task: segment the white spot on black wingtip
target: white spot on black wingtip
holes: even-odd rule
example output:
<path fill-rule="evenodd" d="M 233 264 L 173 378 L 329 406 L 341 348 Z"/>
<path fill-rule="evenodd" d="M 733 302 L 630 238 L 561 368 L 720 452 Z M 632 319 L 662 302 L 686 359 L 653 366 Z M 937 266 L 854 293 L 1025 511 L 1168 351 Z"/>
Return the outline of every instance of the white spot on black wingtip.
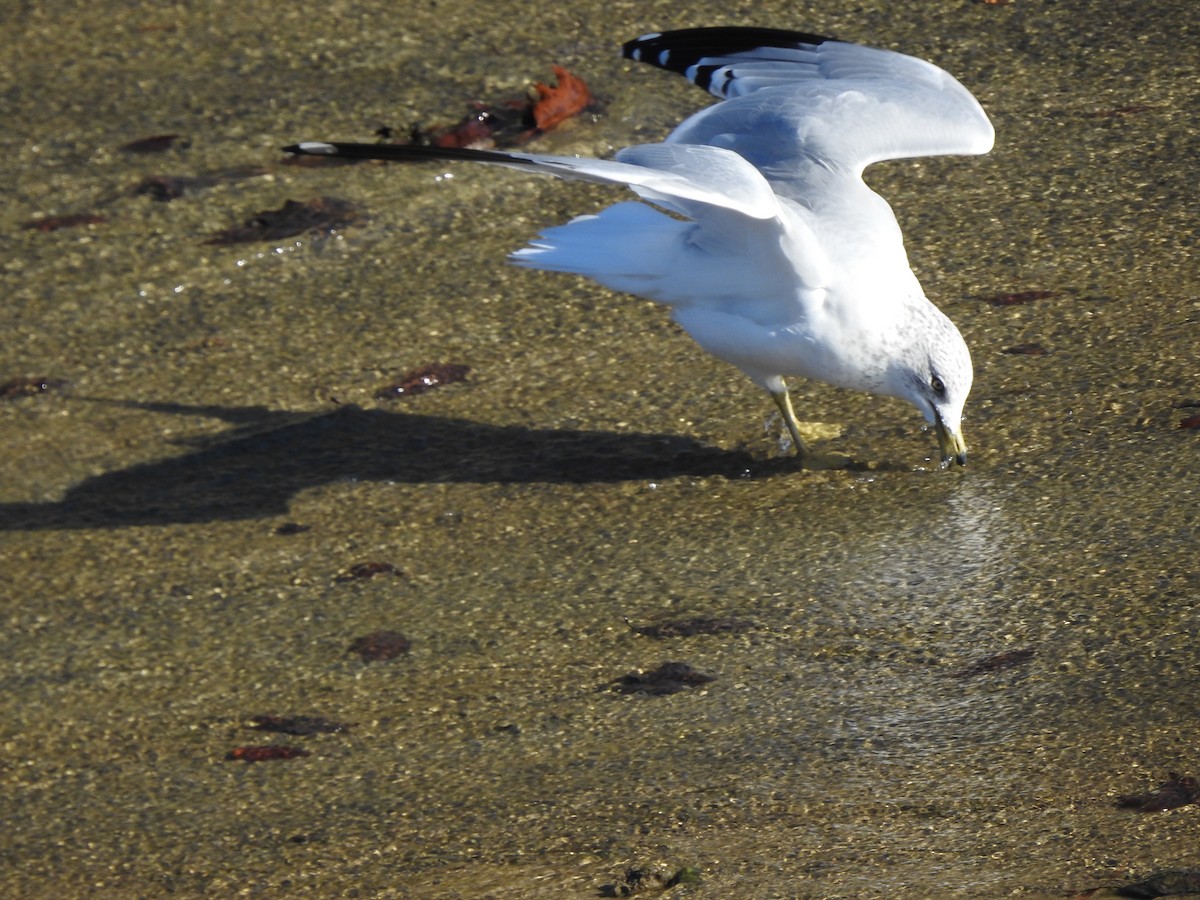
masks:
<path fill-rule="evenodd" d="M 650 32 L 642 35 L 626 43 L 623 48 L 623 55 L 630 59 L 637 61 L 644 62 L 648 61 L 641 45 L 648 41 L 656 40 L 662 36 L 662 32 Z"/>
<path fill-rule="evenodd" d="M 334 145 L 323 142 L 307 141 L 309 142 L 301 142 L 295 146 L 302 153 L 314 155 L 335 155 L 339 152 Z"/>

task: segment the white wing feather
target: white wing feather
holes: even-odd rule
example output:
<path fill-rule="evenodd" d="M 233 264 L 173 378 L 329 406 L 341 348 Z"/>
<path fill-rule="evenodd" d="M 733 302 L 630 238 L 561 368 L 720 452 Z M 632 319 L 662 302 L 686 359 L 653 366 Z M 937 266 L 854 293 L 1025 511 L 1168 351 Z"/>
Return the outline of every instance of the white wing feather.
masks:
<path fill-rule="evenodd" d="M 699 64 L 718 67 L 711 83 L 722 83 L 727 99 L 690 117 L 668 137 L 671 142 L 709 144 L 736 151 L 776 178 L 784 177 L 788 165 L 800 159 L 816 159 L 859 175 L 869 164 L 883 160 L 936 155 L 988 153 L 994 144 L 994 129 L 978 102 L 954 77 L 929 62 L 894 52 L 831 40 L 802 50 L 769 49 L 722 57 L 704 57 Z"/>

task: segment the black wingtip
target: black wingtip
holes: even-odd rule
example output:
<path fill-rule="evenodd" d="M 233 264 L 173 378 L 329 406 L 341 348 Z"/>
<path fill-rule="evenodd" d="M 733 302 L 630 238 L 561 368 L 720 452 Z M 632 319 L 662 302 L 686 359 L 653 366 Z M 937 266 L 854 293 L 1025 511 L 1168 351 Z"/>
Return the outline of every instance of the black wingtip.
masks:
<path fill-rule="evenodd" d="M 383 160 L 399 162 L 414 162 L 434 160 L 459 160 L 479 162 L 502 163 L 508 165 L 532 164 L 530 160 L 522 156 L 497 151 L 450 147 L 446 148 L 416 144 L 397 144 L 306 141 L 285 146 L 284 152 L 303 155 L 326 156 L 364 160 Z"/>
<path fill-rule="evenodd" d="M 695 28 L 647 34 L 625 43 L 622 48 L 623 57 L 643 62 L 673 71 L 682 72 L 699 59 L 710 56 L 719 57 L 769 47 L 792 49 L 802 46 L 813 46 L 837 39 L 831 37 L 781 29 L 753 27 L 718 27 Z"/>

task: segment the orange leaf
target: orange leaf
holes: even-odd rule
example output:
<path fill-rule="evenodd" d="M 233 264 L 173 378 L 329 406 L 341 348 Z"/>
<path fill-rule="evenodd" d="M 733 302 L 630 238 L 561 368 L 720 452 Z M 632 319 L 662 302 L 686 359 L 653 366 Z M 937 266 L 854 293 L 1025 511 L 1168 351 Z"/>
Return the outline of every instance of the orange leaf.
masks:
<path fill-rule="evenodd" d="M 542 131 L 547 131 L 586 108 L 593 100 L 584 81 L 558 65 L 553 65 L 552 69 L 557 79 L 556 86 L 550 86 L 540 83 L 535 83 L 534 88 L 538 96 L 533 108 L 533 117 L 537 128 Z"/>

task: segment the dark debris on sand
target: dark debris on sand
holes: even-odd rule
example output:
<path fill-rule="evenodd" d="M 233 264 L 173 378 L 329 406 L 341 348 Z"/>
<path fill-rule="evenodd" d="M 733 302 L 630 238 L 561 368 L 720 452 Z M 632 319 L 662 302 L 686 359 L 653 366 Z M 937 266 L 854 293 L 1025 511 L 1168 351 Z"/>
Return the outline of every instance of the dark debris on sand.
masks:
<path fill-rule="evenodd" d="M 642 694 L 650 696 L 665 696 L 714 681 L 716 677 L 699 672 L 686 663 L 678 662 L 666 662 L 650 672 L 631 672 L 611 682 L 611 690 L 626 694 Z"/>
<path fill-rule="evenodd" d="M 1118 808 L 1127 809 L 1139 812 L 1155 812 L 1173 809 L 1200 802 L 1200 783 L 1193 777 L 1181 775 L 1175 772 L 1169 772 L 1167 781 L 1157 787 L 1154 791 L 1138 794 L 1123 795 L 1117 798 L 1116 804 Z"/>

